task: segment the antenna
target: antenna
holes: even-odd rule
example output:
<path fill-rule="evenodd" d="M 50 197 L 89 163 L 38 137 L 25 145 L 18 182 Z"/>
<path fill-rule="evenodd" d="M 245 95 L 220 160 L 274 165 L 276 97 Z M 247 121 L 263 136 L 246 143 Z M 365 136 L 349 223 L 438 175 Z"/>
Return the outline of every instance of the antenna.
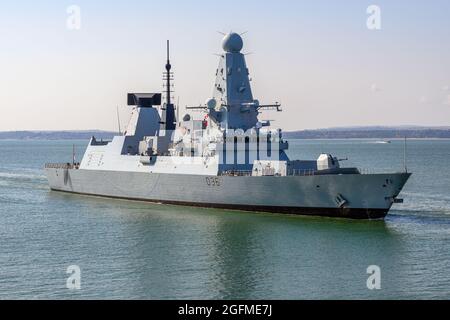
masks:
<path fill-rule="evenodd" d="M 75 165 L 75 144 L 73 144 L 72 147 L 73 147 L 72 150 L 72 164 Z"/>
<path fill-rule="evenodd" d="M 119 112 L 119 108 L 117 105 L 116 109 L 117 117 L 118 125 L 119 135 L 122 135 L 121 131 L 120 120 Z"/>
<path fill-rule="evenodd" d="M 176 108 L 177 112 L 176 116 L 176 120 L 179 124 L 180 121 L 179 116 L 179 111 L 180 103 L 179 105 L 180 98 L 178 95 L 177 102 L 177 106 Z"/>
<path fill-rule="evenodd" d="M 170 89 L 170 84 L 171 76 L 170 72 L 171 68 L 170 59 L 170 51 L 169 40 L 167 40 L 167 62 L 165 67 L 166 69 L 166 103 L 167 105 L 171 104 L 171 99 L 170 94 L 171 96 Z"/>
<path fill-rule="evenodd" d="M 161 113 L 160 130 L 175 130 L 176 126 L 176 120 L 175 107 L 172 102 L 175 98 L 172 99 L 173 89 L 173 85 L 170 83 L 173 79 L 173 72 L 171 72 L 172 66 L 170 62 L 170 44 L 168 39 L 167 42 L 167 59 L 165 67 L 165 72 L 163 73 L 163 77 L 165 88 L 165 102 L 161 109 Z"/>
<path fill-rule="evenodd" d="M 405 135 L 404 140 L 404 167 L 405 173 L 408 173 L 407 166 L 407 138 Z"/>

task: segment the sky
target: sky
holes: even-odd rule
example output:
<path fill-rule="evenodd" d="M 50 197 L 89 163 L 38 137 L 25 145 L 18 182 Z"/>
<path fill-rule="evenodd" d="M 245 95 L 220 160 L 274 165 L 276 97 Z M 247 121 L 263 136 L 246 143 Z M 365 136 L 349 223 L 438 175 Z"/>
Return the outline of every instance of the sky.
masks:
<path fill-rule="evenodd" d="M 19 130 L 117 130 L 117 107 L 123 128 L 130 114 L 130 107 L 126 107 L 126 93 L 131 92 L 157 92 L 162 90 L 162 74 L 165 62 L 165 41 L 170 38 L 172 63 L 175 76 L 175 98 L 179 99 L 182 113 L 184 106 L 201 104 L 211 97 L 218 57 L 214 54 L 222 53 L 220 32 L 244 32 L 244 50 L 252 81 L 254 98 L 265 104 L 281 102 L 284 112 L 267 111 L 260 115 L 261 120 L 272 120 L 274 126 L 292 130 L 349 126 L 404 125 L 449 126 L 450 120 L 450 0 L 420 1 L 389 0 L 377 1 L 354 0 L 338 1 L 332 0 L 222 1 L 204 0 L 126 1 L 45 1 L 0 1 L 0 131 Z M 366 10 L 371 5 L 378 5 L 380 29 L 368 28 L 367 21 L 373 15 Z M 80 8 L 79 23 L 74 30 L 72 4 Z"/>

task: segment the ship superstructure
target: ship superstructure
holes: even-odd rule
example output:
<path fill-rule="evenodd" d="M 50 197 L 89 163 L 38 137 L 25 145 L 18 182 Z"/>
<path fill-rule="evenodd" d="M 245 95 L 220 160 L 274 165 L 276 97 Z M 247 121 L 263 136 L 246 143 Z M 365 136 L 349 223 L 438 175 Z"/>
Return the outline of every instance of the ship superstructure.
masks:
<path fill-rule="evenodd" d="M 99 141 L 92 137 L 80 164 L 46 164 L 46 171 L 51 189 L 82 194 L 174 204 L 256 211 L 355 218 L 383 218 L 394 203 L 402 201 L 396 198 L 411 174 L 406 172 L 374 174 L 363 174 L 356 168 L 343 168 L 337 158 L 329 154 L 323 154 L 313 160 L 302 160 L 290 159 L 287 152 L 289 145 L 283 138 L 281 129 L 272 129 L 269 121 L 259 121 L 259 114 L 266 109 L 281 111 L 280 103 L 262 104 L 253 97 L 245 55 L 241 53 L 243 41 L 239 34 L 229 33 L 224 38 L 222 44 L 224 52 L 220 55 L 212 94 L 203 105 L 187 108 L 187 113 L 178 118 L 179 107 L 173 104 L 171 94 L 173 74 L 171 68 L 168 42 L 164 93 L 128 93 L 128 105 L 133 107 L 131 118 L 123 135 L 116 136 L 110 141 Z M 203 116 L 199 119 L 195 117 L 198 112 Z"/>

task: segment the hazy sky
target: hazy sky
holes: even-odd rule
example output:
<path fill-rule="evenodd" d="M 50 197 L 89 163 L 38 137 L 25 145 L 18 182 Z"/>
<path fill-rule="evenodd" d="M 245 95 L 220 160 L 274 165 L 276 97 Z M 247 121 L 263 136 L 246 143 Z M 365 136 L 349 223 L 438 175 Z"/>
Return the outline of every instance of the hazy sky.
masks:
<path fill-rule="evenodd" d="M 276 120 L 274 124 L 287 130 L 339 126 L 370 125 L 450 125 L 450 0 L 420 1 L 366 1 L 362 0 L 330 1 L 247 1 L 243 0 L 211 1 L 136 1 L 19 1 L 1 1 L 0 18 L 0 130 L 59 129 L 117 129 L 116 107 L 120 106 L 122 122 L 127 122 L 130 109 L 126 105 L 126 92 L 153 92 L 161 90 L 165 55 L 165 39 L 171 39 L 173 70 L 175 74 L 175 95 L 182 106 L 203 103 L 211 94 L 218 58 L 213 54 L 221 52 L 221 36 L 217 31 L 249 32 L 244 35 L 244 51 L 253 53 L 246 57 L 251 75 L 254 96 L 263 103 L 282 102 L 284 113 L 266 112 L 260 118 Z M 368 30 L 366 8 L 373 3 L 381 8 L 381 30 Z M 81 10 L 81 29 L 73 30 L 67 29 L 67 7 L 77 5 Z"/>

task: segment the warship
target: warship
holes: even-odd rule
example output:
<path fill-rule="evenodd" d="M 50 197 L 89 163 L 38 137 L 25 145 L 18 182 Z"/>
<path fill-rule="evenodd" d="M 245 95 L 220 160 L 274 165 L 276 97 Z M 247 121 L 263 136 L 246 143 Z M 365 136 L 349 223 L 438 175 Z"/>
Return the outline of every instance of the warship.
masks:
<path fill-rule="evenodd" d="M 167 60 L 164 74 L 164 89 L 159 93 L 128 93 L 127 101 L 132 110 L 130 119 L 125 131 L 108 142 L 91 137 L 80 163 L 46 163 L 45 170 L 51 190 L 86 195 L 178 205 L 216 208 L 260 212 L 266 212 L 362 219 L 380 219 L 385 217 L 393 204 L 404 202 L 398 196 L 410 175 L 405 168 L 405 172 L 368 173 L 354 167 L 341 167 L 342 160 L 326 152 L 311 160 L 291 159 L 288 154 L 289 143 L 283 137 L 282 130 L 272 128 L 270 121 L 259 120 L 259 115 L 266 110 L 282 111 L 280 103 L 262 104 L 253 97 L 249 72 L 242 49 L 244 44 L 241 35 L 231 32 L 224 36 L 212 94 L 203 105 L 185 107 L 185 113 L 180 117 L 179 106 L 173 103 L 173 82 L 174 76 L 169 58 L 169 41 L 167 41 Z"/>

